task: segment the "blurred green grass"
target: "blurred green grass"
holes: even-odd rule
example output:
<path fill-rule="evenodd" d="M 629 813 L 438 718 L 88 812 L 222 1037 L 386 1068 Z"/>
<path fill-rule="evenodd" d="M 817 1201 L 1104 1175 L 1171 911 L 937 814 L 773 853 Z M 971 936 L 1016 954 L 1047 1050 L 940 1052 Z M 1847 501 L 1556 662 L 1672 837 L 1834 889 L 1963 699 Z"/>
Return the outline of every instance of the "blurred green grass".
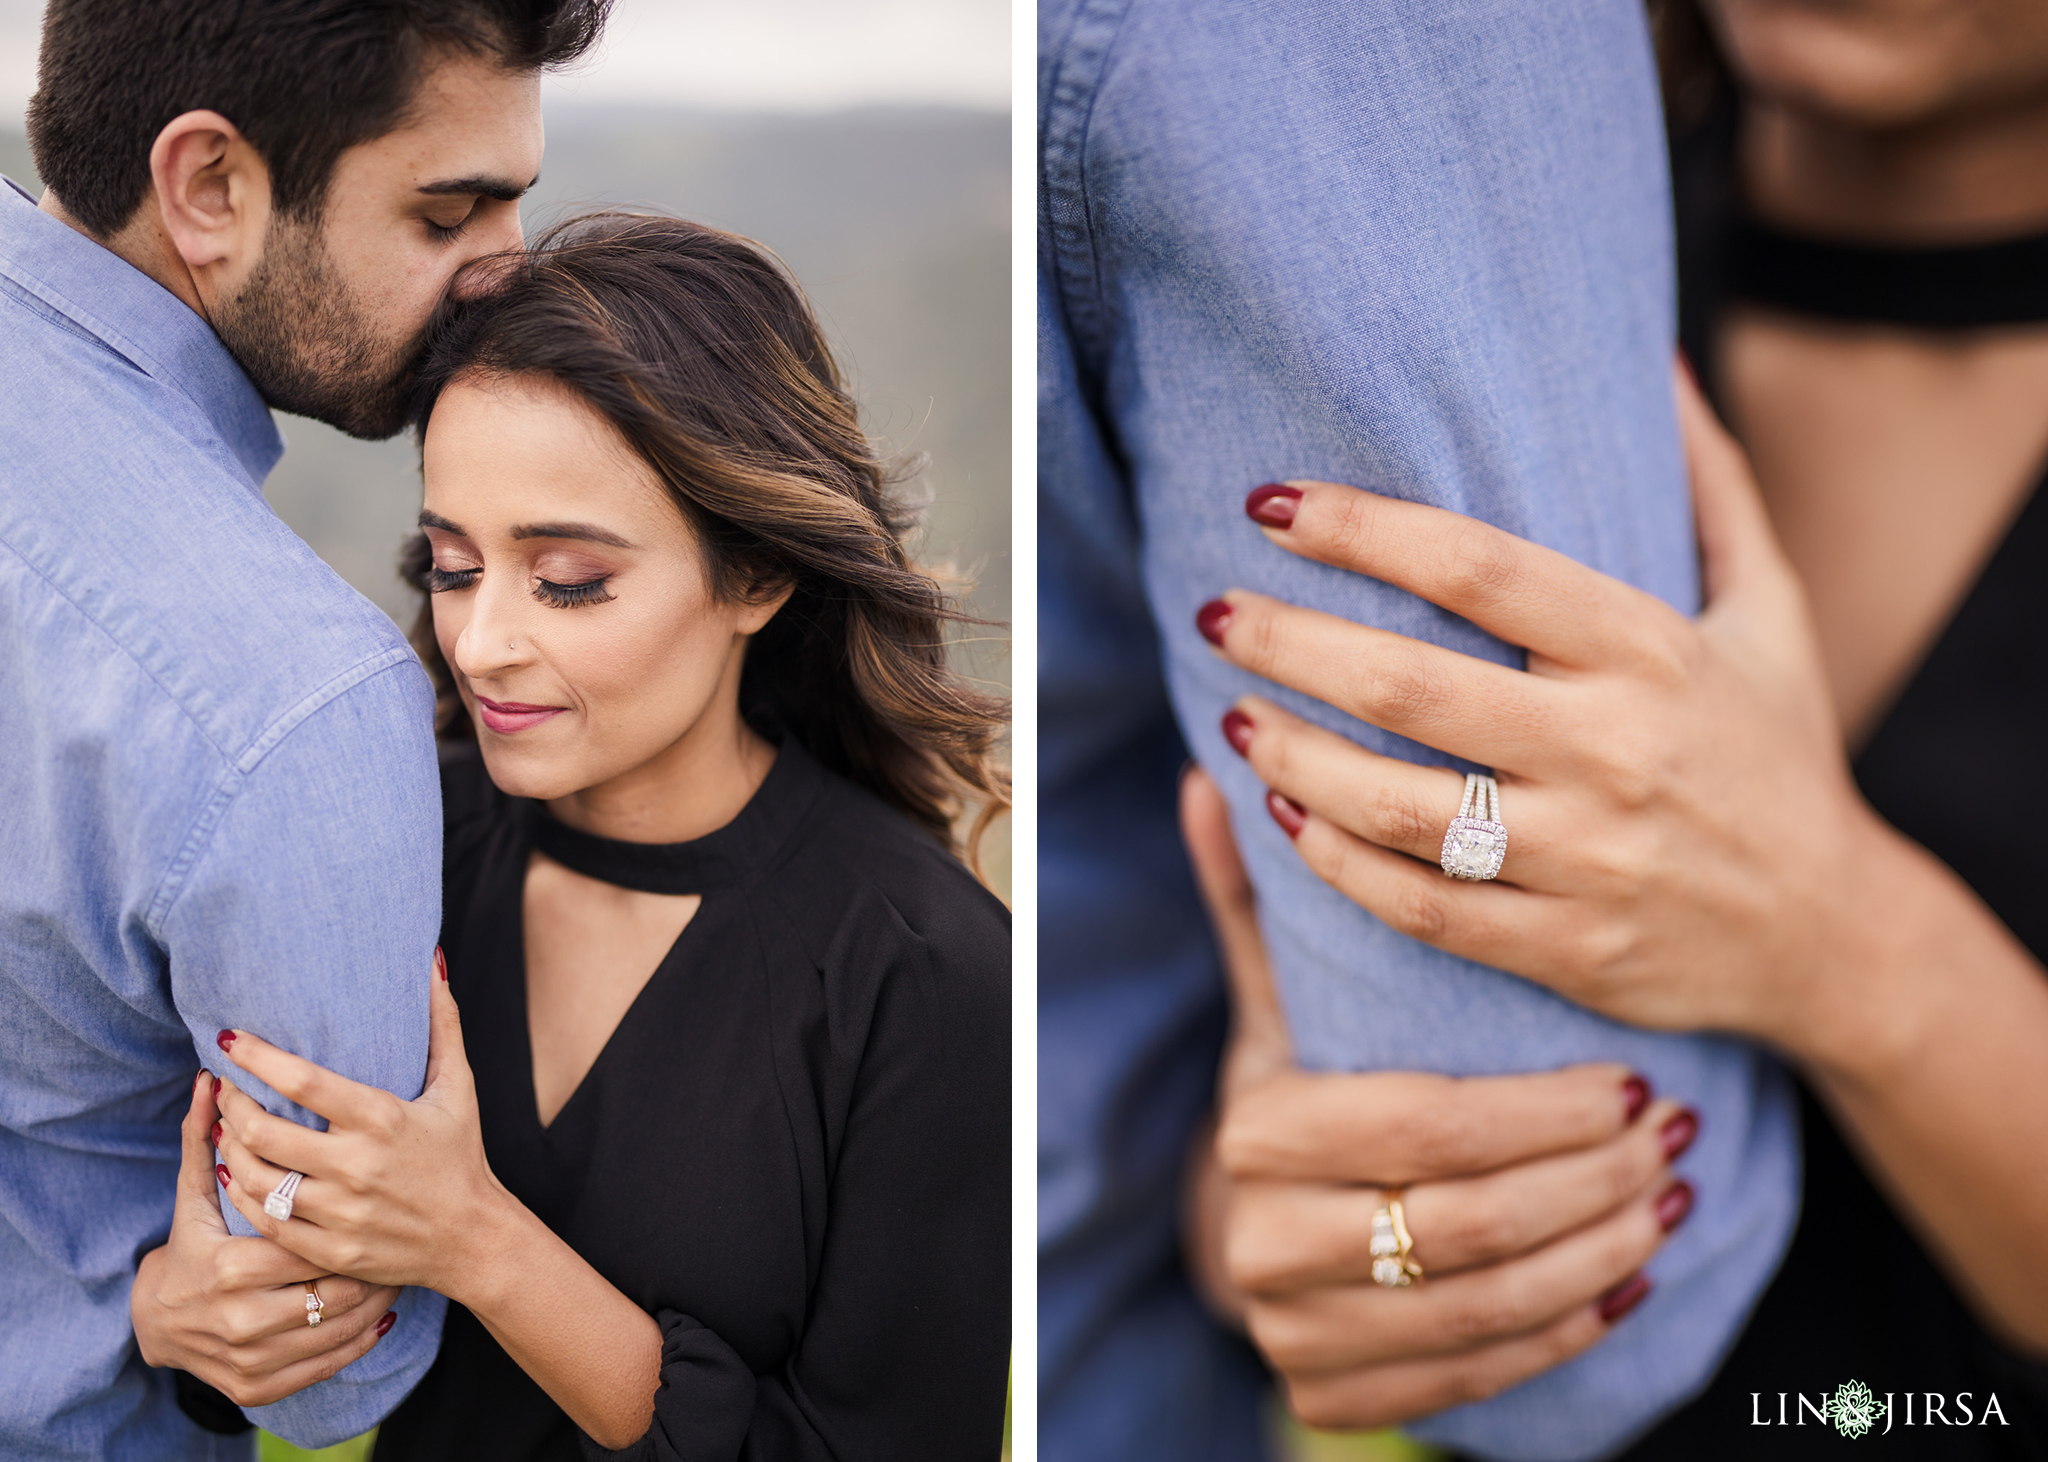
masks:
<path fill-rule="evenodd" d="M 1276 1420 L 1280 1439 L 1280 1452 L 1287 1462 L 1444 1462 L 1446 1454 L 1393 1430 L 1364 1433 L 1313 1432 L 1282 1413 Z"/>
<path fill-rule="evenodd" d="M 332 1447 L 315 1450 L 302 1449 L 280 1438 L 267 1433 L 259 1433 L 259 1462 L 367 1462 L 373 1447 L 376 1434 L 374 1429 L 362 1436 Z"/>

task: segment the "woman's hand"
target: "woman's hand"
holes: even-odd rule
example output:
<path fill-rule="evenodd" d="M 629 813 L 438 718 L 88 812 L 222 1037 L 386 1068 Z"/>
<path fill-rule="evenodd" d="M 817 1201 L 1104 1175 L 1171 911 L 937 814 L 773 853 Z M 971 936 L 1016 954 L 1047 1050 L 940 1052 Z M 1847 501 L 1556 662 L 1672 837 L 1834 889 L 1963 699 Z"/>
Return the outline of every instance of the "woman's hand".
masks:
<path fill-rule="evenodd" d="M 420 1285 L 462 1300 L 466 1283 L 489 1266 L 494 1217 L 517 1205 L 491 1172 L 485 1156 L 472 1074 L 466 1060 L 458 1012 L 446 984 L 444 961 L 437 950 L 431 997 L 430 1050 L 425 1090 L 414 1102 L 344 1078 L 242 1031 L 221 1032 L 221 1045 L 232 1062 L 331 1124 L 323 1134 L 271 1113 L 231 1085 L 221 1093 L 223 1159 L 231 1175 L 230 1197 L 258 1231 L 327 1270 L 390 1285 Z M 292 1169 L 303 1174 L 290 1219 L 281 1223 L 264 1211 L 263 1201 Z"/>
<path fill-rule="evenodd" d="M 210 1131 L 216 1123 L 215 1079 L 201 1070 L 182 1129 L 182 1157 L 175 1211 L 169 1241 L 143 1257 L 131 1294 L 131 1315 L 141 1354 L 147 1365 L 182 1369 L 220 1390 L 239 1406 L 263 1406 L 331 1377 L 372 1348 L 394 1321 L 396 1290 L 338 1276 L 265 1239 L 233 1237 L 220 1214 Z M 306 1285 L 310 1280 L 324 1303 L 323 1322 L 317 1327 L 307 1324 Z"/>
<path fill-rule="evenodd" d="M 1319 482 L 1259 490 L 1247 507 L 1276 546 L 1407 589 L 1529 652 L 1526 673 L 1241 591 L 1204 610 L 1203 626 L 1226 659 L 1385 729 L 1495 770 L 1509 844 L 1496 882 L 1458 882 L 1438 869 L 1440 846 L 1463 793 L 1460 774 L 1377 755 L 1258 698 L 1245 698 L 1226 720 L 1226 735 L 1277 795 L 1270 807 L 1315 872 L 1397 930 L 1456 954 L 1528 977 L 1598 1011 L 1639 1026 L 1733 1031 L 1808 1050 L 1831 1037 L 1868 1047 L 1880 1009 L 1856 976 L 1881 962 L 1870 957 L 1871 868 L 1899 860 L 1899 840 L 1864 805 L 1851 780 L 1801 588 L 1775 542 L 1744 459 L 1687 379 L 1679 382 L 1680 410 L 1694 486 L 1709 605 L 1697 619 L 1555 553 L 1455 514 Z"/>
<path fill-rule="evenodd" d="M 1220 795 L 1203 772 L 1189 771 L 1182 788 L 1183 833 L 1231 975 L 1234 1014 L 1213 1140 L 1205 1133 L 1192 1162 L 1187 1226 L 1191 1261 L 1215 1307 L 1244 1326 L 1284 1380 L 1294 1412 L 1313 1426 L 1384 1427 L 1493 1394 L 1597 1344 L 1650 1290 L 1641 1268 L 1691 1209 L 1693 1191 L 1669 1169 L 1698 1131 L 1695 1114 L 1651 1097 L 1647 1085 L 1620 1066 L 1590 1065 L 1542 1075 L 1460 1080 L 1417 1073 L 1313 1075 L 1297 1069 L 1272 986 L 1252 899 Z M 1413 1288 L 1388 1289 L 1371 1282 L 1370 1220 L 1391 1189 L 1399 1191 L 1425 1279 Z"/>

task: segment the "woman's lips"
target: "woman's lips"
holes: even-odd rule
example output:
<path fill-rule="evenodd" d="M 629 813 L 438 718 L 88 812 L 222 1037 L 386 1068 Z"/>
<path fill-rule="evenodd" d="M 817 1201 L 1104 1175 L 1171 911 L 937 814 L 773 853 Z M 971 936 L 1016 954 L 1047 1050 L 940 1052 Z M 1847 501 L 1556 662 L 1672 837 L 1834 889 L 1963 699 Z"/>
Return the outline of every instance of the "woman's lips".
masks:
<path fill-rule="evenodd" d="M 567 708 L 494 701 L 479 694 L 477 698 L 480 718 L 488 729 L 500 734 L 513 734 L 538 725 L 559 714 Z"/>

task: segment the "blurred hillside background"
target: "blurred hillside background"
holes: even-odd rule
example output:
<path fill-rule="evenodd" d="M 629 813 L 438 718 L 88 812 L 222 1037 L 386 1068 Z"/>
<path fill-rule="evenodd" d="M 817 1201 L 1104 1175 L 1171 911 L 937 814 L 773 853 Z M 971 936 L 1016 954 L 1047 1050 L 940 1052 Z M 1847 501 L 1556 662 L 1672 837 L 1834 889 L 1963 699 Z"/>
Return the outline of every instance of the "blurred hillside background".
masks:
<path fill-rule="evenodd" d="M 868 430 L 891 452 L 926 462 L 905 491 L 927 505 L 920 551 L 925 562 L 972 576 L 972 612 L 1006 626 L 1011 615 L 1010 504 L 1008 6 L 1000 0 L 761 0 L 740 8 L 685 0 L 618 0 L 605 43 L 592 62 L 543 84 L 547 147 L 542 179 L 523 209 L 529 234 L 565 213 L 598 203 L 660 208 L 747 235 L 775 249 L 810 294 L 857 389 Z M 274 510 L 355 587 L 404 625 L 415 606 L 395 575 L 395 555 L 420 506 L 417 451 L 409 439 L 364 444 L 302 417 L 279 416 L 289 451 L 264 488 Z M 23 129 L 42 7 L 40 0 L 0 0 L 0 171 L 39 192 Z M 969 631 L 962 664 L 1008 688 L 1007 628 Z M 990 869 L 1008 886 L 1007 828 L 990 838 Z"/>

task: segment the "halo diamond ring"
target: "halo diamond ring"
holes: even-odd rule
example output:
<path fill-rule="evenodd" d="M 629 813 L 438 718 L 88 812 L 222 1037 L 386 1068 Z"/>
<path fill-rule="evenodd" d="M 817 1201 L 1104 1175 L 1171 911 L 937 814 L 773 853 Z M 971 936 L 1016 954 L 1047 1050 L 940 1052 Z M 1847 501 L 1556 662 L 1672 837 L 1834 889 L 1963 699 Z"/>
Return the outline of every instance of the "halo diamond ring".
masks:
<path fill-rule="evenodd" d="M 264 1200 L 263 1207 L 265 1213 L 280 1222 L 288 1221 L 292 1215 L 296 1192 L 303 1178 L 303 1174 L 297 1171 L 289 1171 L 283 1179 Z"/>
<path fill-rule="evenodd" d="M 1440 866 L 1449 877 L 1467 881 L 1488 881 L 1496 877 L 1502 867 L 1508 842 L 1508 831 L 1500 820 L 1499 790 L 1493 776 L 1475 773 L 1467 774 L 1463 800 L 1457 816 L 1451 821 L 1441 847 Z"/>

